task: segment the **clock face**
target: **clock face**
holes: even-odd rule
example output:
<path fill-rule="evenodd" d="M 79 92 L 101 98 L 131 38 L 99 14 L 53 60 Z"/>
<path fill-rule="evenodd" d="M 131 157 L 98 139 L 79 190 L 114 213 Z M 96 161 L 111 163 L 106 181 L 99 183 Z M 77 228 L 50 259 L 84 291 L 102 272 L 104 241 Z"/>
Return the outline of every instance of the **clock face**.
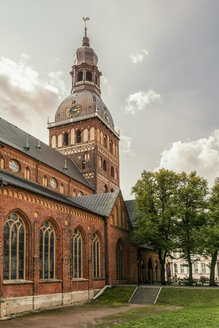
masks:
<path fill-rule="evenodd" d="M 16 173 L 19 172 L 20 168 L 20 167 L 18 162 L 14 160 L 10 160 L 9 163 L 9 167 L 12 171 Z"/>
<path fill-rule="evenodd" d="M 67 108 L 67 116 L 70 117 L 74 117 L 78 115 L 80 113 L 81 109 L 81 105 L 77 104 L 72 105 L 68 110 Z"/>
<path fill-rule="evenodd" d="M 109 117 L 109 115 L 107 111 L 104 111 L 104 115 L 103 113 L 104 118 L 107 122 L 108 124 L 110 122 Z"/>
<path fill-rule="evenodd" d="M 51 178 L 50 181 L 50 186 L 53 188 L 51 189 L 56 189 L 57 187 L 57 181 L 53 178 Z"/>

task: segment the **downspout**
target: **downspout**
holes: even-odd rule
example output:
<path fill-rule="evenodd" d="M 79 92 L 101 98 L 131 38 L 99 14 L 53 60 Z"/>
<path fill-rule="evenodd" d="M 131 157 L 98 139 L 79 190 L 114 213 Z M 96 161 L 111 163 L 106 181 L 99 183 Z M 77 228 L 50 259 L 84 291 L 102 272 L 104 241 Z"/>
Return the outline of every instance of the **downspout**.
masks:
<path fill-rule="evenodd" d="M 104 225 L 105 239 L 105 285 L 108 285 L 109 283 L 109 271 L 108 273 L 109 265 L 108 248 L 108 219 L 109 218 L 105 217 Z"/>

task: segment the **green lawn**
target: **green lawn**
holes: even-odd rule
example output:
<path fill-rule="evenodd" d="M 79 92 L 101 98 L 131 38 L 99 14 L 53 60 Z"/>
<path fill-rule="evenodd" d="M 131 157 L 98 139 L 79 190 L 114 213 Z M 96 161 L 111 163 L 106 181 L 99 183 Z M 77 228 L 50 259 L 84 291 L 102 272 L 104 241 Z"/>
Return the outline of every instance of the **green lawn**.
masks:
<path fill-rule="evenodd" d="M 127 327 L 136 328 L 142 327 L 147 328 L 182 328 L 186 327 L 193 328 L 219 328 L 219 289 L 209 289 L 205 288 L 201 289 L 189 288 L 163 288 L 161 292 L 156 305 L 142 307 L 134 309 L 112 316 L 106 317 L 102 324 L 100 324 L 96 327 L 111 327 L 115 326 L 119 328 L 123 328 Z M 108 290 L 110 298 L 115 300 L 115 293 L 114 289 Z"/>
<path fill-rule="evenodd" d="M 126 287 L 118 286 L 114 286 L 116 287 L 108 288 L 107 288 L 104 292 L 99 298 L 88 303 L 88 304 L 92 305 L 97 304 L 101 305 L 114 306 L 120 306 L 128 302 L 130 298 L 136 287 L 137 286 L 130 286 Z"/>

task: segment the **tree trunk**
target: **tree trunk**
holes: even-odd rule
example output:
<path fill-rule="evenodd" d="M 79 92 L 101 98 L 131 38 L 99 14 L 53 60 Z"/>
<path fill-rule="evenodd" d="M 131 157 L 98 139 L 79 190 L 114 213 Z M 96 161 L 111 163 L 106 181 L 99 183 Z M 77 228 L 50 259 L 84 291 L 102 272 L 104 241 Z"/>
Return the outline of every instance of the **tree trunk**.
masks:
<path fill-rule="evenodd" d="M 165 276 L 165 255 L 163 258 L 162 255 L 161 250 L 158 251 L 160 265 L 161 271 L 161 283 L 162 285 L 166 285 Z"/>
<path fill-rule="evenodd" d="M 213 253 L 212 254 L 211 260 L 210 271 L 210 281 L 209 286 L 213 286 L 217 285 L 215 283 L 215 267 L 217 259 L 218 250 Z"/>
<path fill-rule="evenodd" d="M 192 263 L 191 259 L 190 250 L 187 255 L 187 259 L 189 268 L 189 285 L 191 285 L 192 287 L 193 283 L 192 268 Z"/>

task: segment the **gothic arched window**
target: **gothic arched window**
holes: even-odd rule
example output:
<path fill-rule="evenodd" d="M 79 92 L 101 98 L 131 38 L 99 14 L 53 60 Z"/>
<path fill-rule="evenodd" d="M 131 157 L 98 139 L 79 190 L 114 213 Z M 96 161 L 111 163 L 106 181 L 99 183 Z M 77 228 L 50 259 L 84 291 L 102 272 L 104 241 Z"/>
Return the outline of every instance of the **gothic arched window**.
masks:
<path fill-rule="evenodd" d="M 110 153 L 113 153 L 113 144 L 111 140 L 109 146 L 110 144 Z"/>
<path fill-rule="evenodd" d="M 111 167 L 111 176 L 114 177 L 114 169 L 115 168 Z"/>
<path fill-rule="evenodd" d="M 82 237 L 80 231 L 77 229 L 74 230 L 73 239 L 73 278 L 81 278 L 83 275 L 83 260 L 82 253 L 83 255 L 82 244 Z"/>
<path fill-rule="evenodd" d="M 24 222 L 18 214 L 13 213 L 7 217 L 5 221 L 4 228 L 4 251 L 3 272 L 4 270 L 3 276 L 5 280 L 20 279 L 25 279 L 25 268 L 26 246 L 26 228 Z"/>
<path fill-rule="evenodd" d="M 24 173 L 24 178 L 29 179 L 30 179 L 30 169 L 27 167 L 26 166 Z"/>
<path fill-rule="evenodd" d="M 76 135 L 76 141 L 77 143 L 81 143 L 82 139 L 81 131 L 79 130 L 77 130 Z"/>
<path fill-rule="evenodd" d="M 116 265 L 117 279 L 122 279 L 122 248 L 121 241 L 118 241 L 116 247 Z"/>
<path fill-rule="evenodd" d="M 104 135 L 103 139 L 104 137 L 103 141 L 104 147 L 108 148 L 107 147 L 107 135 L 105 133 Z"/>
<path fill-rule="evenodd" d="M 54 279 L 55 277 L 55 233 L 54 229 L 52 225 L 49 221 L 45 221 L 41 227 L 40 232 L 40 279 Z"/>
<path fill-rule="evenodd" d="M 95 233 L 92 238 L 92 255 L 93 273 L 93 277 L 95 278 L 99 278 L 100 276 L 100 243 L 98 235 Z"/>
<path fill-rule="evenodd" d="M 66 133 L 64 135 L 64 145 L 67 145 L 65 146 L 69 145 L 69 135 L 70 134 Z"/>
<path fill-rule="evenodd" d="M 107 165 L 105 159 L 103 162 L 103 170 L 106 171 L 107 171 Z"/>
<path fill-rule="evenodd" d="M 89 70 L 87 73 L 86 71 L 86 80 L 88 81 L 92 81 L 92 74 Z"/>
<path fill-rule="evenodd" d="M 83 73 L 81 70 L 77 75 L 77 80 L 78 82 L 83 80 Z"/>
<path fill-rule="evenodd" d="M 43 186 L 47 187 L 48 185 L 48 181 L 47 176 L 43 176 Z"/>
<path fill-rule="evenodd" d="M 108 187 L 105 183 L 104 188 L 104 193 L 108 193 Z"/>
<path fill-rule="evenodd" d="M 4 159 L 0 154 L 0 169 L 4 169 L 4 164 L 5 166 L 4 162 Z"/>

